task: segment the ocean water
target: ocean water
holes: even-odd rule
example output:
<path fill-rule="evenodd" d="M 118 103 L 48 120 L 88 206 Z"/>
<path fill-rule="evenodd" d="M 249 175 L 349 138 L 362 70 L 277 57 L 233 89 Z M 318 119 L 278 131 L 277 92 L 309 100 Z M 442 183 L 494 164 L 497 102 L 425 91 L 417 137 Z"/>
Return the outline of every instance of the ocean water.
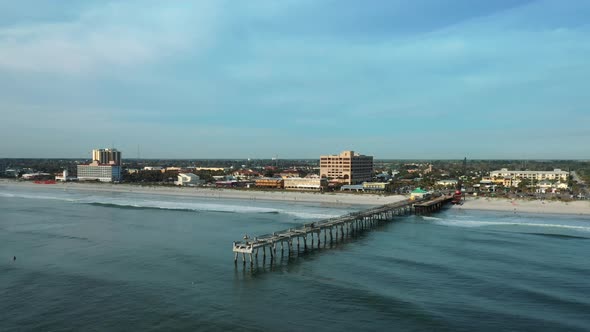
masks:
<path fill-rule="evenodd" d="M 449 209 L 433 215 L 403 217 L 333 246 L 263 264 L 259 261 L 254 267 L 233 264 L 231 245 L 245 234 L 264 234 L 313 220 L 347 213 L 359 207 L 173 197 L 168 196 L 15 188 L 0 185 L 0 331 L 208 331 L 227 330 L 250 331 L 502 331 L 590 331 L 590 216 L 541 215 L 470 211 Z"/>

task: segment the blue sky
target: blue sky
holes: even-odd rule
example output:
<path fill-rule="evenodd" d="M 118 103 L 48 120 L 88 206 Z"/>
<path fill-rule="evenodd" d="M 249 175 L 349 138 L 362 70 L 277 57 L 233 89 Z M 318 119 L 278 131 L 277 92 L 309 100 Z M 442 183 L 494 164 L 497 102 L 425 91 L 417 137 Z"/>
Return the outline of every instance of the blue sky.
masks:
<path fill-rule="evenodd" d="M 160 158 L 307 158 L 352 149 L 381 158 L 519 158 L 590 158 L 590 1 L 497 0 L 493 1 L 388 0 L 384 1 L 318 0 L 245 1 L 39 1 L 0 1 L 0 157 L 87 157 L 93 148 L 116 146 L 128 157 L 136 157 L 138 144 L 143 158 Z"/>

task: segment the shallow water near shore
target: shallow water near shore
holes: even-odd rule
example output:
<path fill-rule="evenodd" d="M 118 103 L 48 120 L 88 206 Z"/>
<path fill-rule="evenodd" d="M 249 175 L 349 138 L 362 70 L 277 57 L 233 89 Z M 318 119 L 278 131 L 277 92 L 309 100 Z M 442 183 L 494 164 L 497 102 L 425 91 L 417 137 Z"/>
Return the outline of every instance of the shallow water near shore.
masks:
<path fill-rule="evenodd" d="M 501 330 L 590 331 L 590 278 L 590 216 L 543 215 L 459 210 L 446 210 L 434 215 L 402 217 L 342 243 L 277 261 L 272 265 L 260 261 L 253 267 L 234 266 L 231 243 L 246 234 L 263 234 L 363 208 L 352 206 L 335 207 L 317 204 L 175 197 L 151 195 L 4 188 L 0 187 L 0 310 L 4 314 L 0 324 L 1 331 L 36 330 L 49 331 L 210 330 L 379 330 L 496 331 Z"/>

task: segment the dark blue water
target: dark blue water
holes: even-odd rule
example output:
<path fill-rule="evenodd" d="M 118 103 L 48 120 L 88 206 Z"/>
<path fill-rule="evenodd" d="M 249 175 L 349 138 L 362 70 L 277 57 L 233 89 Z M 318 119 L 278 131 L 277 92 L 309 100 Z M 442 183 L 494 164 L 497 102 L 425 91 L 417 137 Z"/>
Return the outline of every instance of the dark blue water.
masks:
<path fill-rule="evenodd" d="M 246 234 L 262 234 L 289 227 L 321 217 L 350 212 L 352 207 L 340 208 L 312 205 L 169 197 L 132 194 L 98 194 L 18 189 L 0 186 L 0 331 L 78 331 L 273 330 L 294 331 L 309 330 L 474 331 L 590 331 L 590 218 L 577 216 L 542 216 L 448 210 L 430 217 L 407 216 L 334 246 L 270 265 L 259 262 L 253 269 L 234 266 L 230 243 Z"/>

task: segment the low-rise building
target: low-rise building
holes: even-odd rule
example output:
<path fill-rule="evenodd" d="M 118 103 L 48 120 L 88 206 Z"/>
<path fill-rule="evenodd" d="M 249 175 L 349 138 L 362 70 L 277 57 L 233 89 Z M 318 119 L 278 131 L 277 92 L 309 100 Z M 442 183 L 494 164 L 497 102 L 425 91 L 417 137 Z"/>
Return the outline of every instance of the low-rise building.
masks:
<path fill-rule="evenodd" d="M 225 169 L 226 168 L 218 167 L 195 167 L 194 169 L 197 171 L 224 171 Z"/>
<path fill-rule="evenodd" d="M 490 172 L 490 177 L 495 178 L 504 178 L 509 177 L 513 179 L 530 179 L 538 181 L 548 180 L 552 180 L 567 181 L 569 174 L 569 172 L 559 169 L 555 169 L 552 171 L 511 171 L 506 168 L 502 168 L 502 169 Z"/>
<path fill-rule="evenodd" d="M 192 173 L 179 173 L 177 177 L 177 181 L 174 181 L 175 185 L 184 186 L 197 186 L 203 184 L 204 181 L 200 179 L 201 178 L 197 175 Z"/>
<path fill-rule="evenodd" d="M 241 169 L 236 171 L 231 174 L 239 180 L 248 180 L 260 177 L 260 173 L 254 171 L 249 169 Z"/>
<path fill-rule="evenodd" d="M 36 173 L 31 173 L 23 174 L 21 177 L 22 179 L 29 180 L 45 178 L 52 176 L 50 175 L 52 174 L 40 172 L 34 172 Z"/>
<path fill-rule="evenodd" d="M 327 179 L 313 178 L 290 177 L 288 178 L 284 178 L 283 181 L 284 188 L 288 190 L 305 190 L 322 191 L 326 189 L 328 184 Z"/>
<path fill-rule="evenodd" d="M 66 182 L 69 181 L 74 181 L 78 179 L 75 177 L 69 176 L 68 170 L 64 170 L 62 173 L 55 176 L 55 180 L 58 181 Z"/>
<path fill-rule="evenodd" d="M 362 185 L 364 191 L 380 191 L 387 192 L 391 191 L 391 183 L 389 182 L 364 182 Z"/>
<path fill-rule="evenodd" d="M 291 178 L 300 178 L 301 174 L 299 171 L 290 169 L 291 170 L 284 170 L 277 174 L 274 175 L 284 179 Z"/>
<path fill-rule="evenodd" d="M 446 186 L 457 186 L 458 182 L 458 180 L 454 179 L 444 179 L 436 182 L 436 185 L 448 187 Z"/>
<path fill-rule="evenodd" d="M 340 188 L 341 191 L 354 191 L 359 192 L 364 191 L 363 185 L 362 184 L 352 185 L 348 184 L 350 185 L 342 185 Z"/>
<path fill-rule="evenodd" d="M 426 198 L 430 196 L 430 194 L 429 192 L 418 187 L 412 191 L 410 195 L 410 199 L 413 200 L 419 199 Z"/>
<path fill-rule="evenodd" d="M 255 183 L 256 187 L 267 188 L 281 189 L 284 188 L 284 179 L 280 178 L 260 178 L 255 180 Z"/>

